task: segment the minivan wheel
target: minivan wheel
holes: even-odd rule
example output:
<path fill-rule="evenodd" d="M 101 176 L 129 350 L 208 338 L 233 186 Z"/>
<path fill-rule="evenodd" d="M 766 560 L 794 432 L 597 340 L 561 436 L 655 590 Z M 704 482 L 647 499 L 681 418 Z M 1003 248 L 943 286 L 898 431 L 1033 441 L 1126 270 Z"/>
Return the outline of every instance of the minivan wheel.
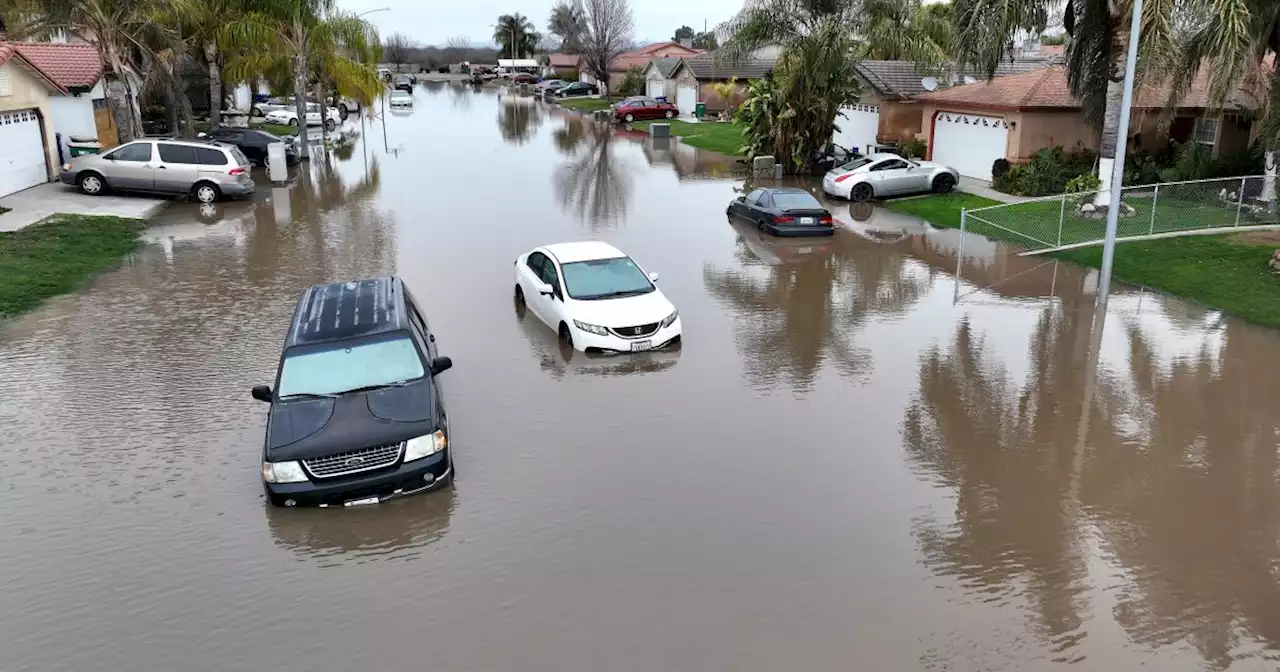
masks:
<path fill-rule="evenodd" d="M 82 192 L 88 195 L 95 196 L 100 195 L 104 189 L 104 185 L 101 176 L 91 172 L 82 174 L 78 180 L 78 185 Z"/>
<path fill-rule="evenodd" d="M 327 132 L 331 132 L 335 130 L 337 124 L 333 120 L 329 119 L 331 120 L 326 120 L 324 127 Z"/>
<path fill-rule="evenodd" d="M 206 182 L 197 184 L 193 189 L 193 194 L 197 201 L 201 203 L 213 203 L 219 198 L 219 190 L 213 185 Z"/>
<path fill-rule="evenodd" d="M 868 184 L 861 184 L 855 185 L 850 194 L 850 200 L 857 202 L 863 202 L 870 201 L 874 195 L 873 188 Z"/>

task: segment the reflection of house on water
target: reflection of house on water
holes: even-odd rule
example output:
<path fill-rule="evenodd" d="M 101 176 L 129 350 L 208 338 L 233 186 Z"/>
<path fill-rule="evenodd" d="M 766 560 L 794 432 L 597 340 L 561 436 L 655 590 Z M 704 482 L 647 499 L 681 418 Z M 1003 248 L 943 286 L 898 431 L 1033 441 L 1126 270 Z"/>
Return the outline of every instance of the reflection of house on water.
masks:
<path fill-rule="evenodd" d="M 643 152 L 650 165 L 666 164 L 671 166 L 680 179 L 713 179 L 742 173 L 743 169 L 738 160 L 715 152 L 690 146 L 674 138 L 660 138 L 650 137 L 646 134 L 642 137 L 636 138 L 633 133 L 624 133 L 620 131 L 619 134 L 639 142 L 642 146 Z"/>

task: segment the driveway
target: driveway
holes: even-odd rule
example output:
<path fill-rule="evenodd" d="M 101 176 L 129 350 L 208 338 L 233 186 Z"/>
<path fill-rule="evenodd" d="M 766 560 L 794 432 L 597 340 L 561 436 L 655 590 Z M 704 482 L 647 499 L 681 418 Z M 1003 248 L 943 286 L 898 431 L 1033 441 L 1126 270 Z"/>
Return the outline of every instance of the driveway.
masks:
<path fill-rule="evenodd" d="M 169 199 L 130 195 L 115 195 L 89 196 L 79 192 L 76 188 L 58 183 L 49 183 L 34 187 L 0 198 L 0 208 L 10 209 L 0 215 L 0 231 L 16 231 L 57 213 L 88 215 L 102 215 L 141 219 L 146 219 L 155 215 L 170 203 Z"/>

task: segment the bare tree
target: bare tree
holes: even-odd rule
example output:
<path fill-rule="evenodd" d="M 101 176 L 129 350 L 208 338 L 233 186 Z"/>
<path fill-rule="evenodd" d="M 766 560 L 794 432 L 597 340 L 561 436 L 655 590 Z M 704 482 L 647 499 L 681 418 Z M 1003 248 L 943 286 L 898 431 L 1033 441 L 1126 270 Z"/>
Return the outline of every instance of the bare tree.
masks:
<path fill-rule="evenodd" d="M 621 53 L 627 50 L 631 42 L 634 20 L 628 0 L 583 0 L 582 9 L 585 26 L 585 33 L 583 37 L 583 64 L 588 74 L 601 82 L 601 88 L 607 91 L 609 80 L 609 64 Z"/>
<path fill-rule="evenodd" d="M 406 36 L 400 33 L 393 33 L 383 40 L 383 52 L 384 58 L 398 66 L 409 61 L 410 57 L 410 52 L 417 49 L 417 44 L 412 40 Z"/>
<path fill-rule="evenodd" d="M 469 61 L 470 44 L 471 46 L 470 38 L 465 35 L 461 35 L 450 38 L 447 42 L 442 56 L 446 62 L 460 62 Z"/>

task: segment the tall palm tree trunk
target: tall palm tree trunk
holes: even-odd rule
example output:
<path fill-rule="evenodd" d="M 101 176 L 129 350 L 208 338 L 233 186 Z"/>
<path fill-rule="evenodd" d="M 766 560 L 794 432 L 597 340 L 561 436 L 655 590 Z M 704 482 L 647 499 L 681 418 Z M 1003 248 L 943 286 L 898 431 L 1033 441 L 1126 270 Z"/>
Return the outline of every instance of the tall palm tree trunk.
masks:
<path fill-rule="evenodd" d="M 299 160 L 304 161 L 310 161 L 307 119 L 306 115 L 307 79 L 307 65 L 305 51 L 305 45 L 300 45 L 298 53 L 293 56 L 294 64 L 293 63 L 295 105 L 298 122 Z"/>
<path fill-rule="evenodd" d="M 1123 98 L 1123 84 L 1124 62 L 1112 63 L 1113 75 L 1107 85 L 1104 119 L 1100 142 L 1098 173 L 1100 186 L 1094 201 L 1096 206 L 1105 206 L 1111 202 L 1111 189 L 1114 172 Z M 1120 36 L 1116 41 L 1121 44 L 1115 52 L 1123 56 L 1127 54 L 1127 36 Z M 1122 76 L 1118 78 L 1114 75 L 1118 72 Z"/>
<path fill-rule="evenodd" d="M 210 131 L 216 131 L 220 126 L 221 120 L 222 86 L 221 74 L 217 44 L 211 41 L 205 43 L 203 47 L 208 70 L 210 103 L 209 122 Z"/>

